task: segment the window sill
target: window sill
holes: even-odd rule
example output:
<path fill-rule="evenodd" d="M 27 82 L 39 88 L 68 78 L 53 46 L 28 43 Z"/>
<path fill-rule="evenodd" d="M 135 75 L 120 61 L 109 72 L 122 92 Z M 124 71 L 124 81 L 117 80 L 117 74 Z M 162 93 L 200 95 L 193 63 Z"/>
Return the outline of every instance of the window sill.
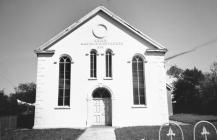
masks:
<path fill-rule="evenodd" d="M 89 80 L 97 80 L 97 78 L 91 77 L 89 78 L 87 79 Z"/>
<path fill-rule="evenodd" d="M 147 108 L 147 106 L 145 105 L 132 105 L 132 108 Z"/>
<path fill-rule="evenodd" d="M 113 78 L 111 77 L 104 77 L 103 80 L 113 80 Z"/>
<path fill-rule="evenodd" d="M 66 109 L 70 109 L 70 107 L 68 106 L 57 106 L 59 107 L 54 107 L 55 110 L 61 110 L 64 109 L 62 110 Z"/>

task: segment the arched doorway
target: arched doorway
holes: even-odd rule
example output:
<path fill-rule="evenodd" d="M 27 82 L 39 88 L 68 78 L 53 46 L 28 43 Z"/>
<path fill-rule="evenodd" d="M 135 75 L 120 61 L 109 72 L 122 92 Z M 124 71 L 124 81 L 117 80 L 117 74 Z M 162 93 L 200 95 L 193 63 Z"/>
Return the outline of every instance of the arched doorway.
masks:
<path fill-rule="evenodd" d="M 111 98 L 111 94 L 108 89 L 104 88 L 97 88 L 93 91 L 92 96 L 92 109 L 93 125 L 111 125 L 112 123 L 112 111 Z"/>

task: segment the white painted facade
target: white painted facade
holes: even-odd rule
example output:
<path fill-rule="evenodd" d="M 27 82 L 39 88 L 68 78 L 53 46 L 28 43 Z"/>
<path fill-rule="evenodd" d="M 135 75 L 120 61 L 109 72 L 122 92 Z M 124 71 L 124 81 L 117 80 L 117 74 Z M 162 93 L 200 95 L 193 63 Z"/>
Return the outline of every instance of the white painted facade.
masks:
<path fill-rule="evenodd" d="M 99 87 L 107 88 L 111 95 L 111 125 L 115 127 L 150 125 L 160 125 L 169 121 L 168 105 L 166 87 L 166 76 L 164 64 L 164 57 L 166 49 L 154 42 L 149 38 L 136 30 L 121 19 L 103 7 L 98 7 L 80 20 L 68 28 L 35 51 L 37 55 L 38 62 L 37 67 L 37 83 L 36 104 L 34 129 L 47 128 L 84 128 L 93 125 L 93 99 L 92 92 Z M 71 65 L 70 106 L 58 106 L 59 65 L 59 58 L 66 54 L 71 57 L 72 61 Z M 134 105 L 133 100 L 132 65 L 132 59 L 135 55 L 139 55 L 143 57 L 145 61 L 144 65 L 146 105 Z M 113 53 L 112 60 L 112 78 L 105 78 L 105 53 L 107 49 L 111 49 Z M 90 51 L 93 49 L 97 50 L 97 78 L 90 78 Z M 107 28 L 105 30 L 96 29 L 102 25 Z M 104 38 L 98 38 L 93 35 L 94 32 Z"/>

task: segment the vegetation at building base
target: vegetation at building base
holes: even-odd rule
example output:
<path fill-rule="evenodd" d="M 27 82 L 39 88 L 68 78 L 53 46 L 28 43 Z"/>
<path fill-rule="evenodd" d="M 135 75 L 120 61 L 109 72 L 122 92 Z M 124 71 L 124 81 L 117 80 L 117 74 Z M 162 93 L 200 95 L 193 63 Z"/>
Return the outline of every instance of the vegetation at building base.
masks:
<path fill-rule="evenodd" d="M 216 115 L 217 111 L 215 107 L 217 106 L 217 62 L 215 62 L 211 65 L 210 70 L 210 72 L 204 73 L 197 69 L 198 68 L 182 70 L 176 66 L 172 66 L 167 72 L 170 76 L 171 75 L 177 79 L 177 80 L 173 82 L 173 86 L 174 88 L 172 93 L 174 98 L 173 99 L 174 105 L 173 103 L 174 113 L 185 113 L 206 114 L 212 114 Z"/>

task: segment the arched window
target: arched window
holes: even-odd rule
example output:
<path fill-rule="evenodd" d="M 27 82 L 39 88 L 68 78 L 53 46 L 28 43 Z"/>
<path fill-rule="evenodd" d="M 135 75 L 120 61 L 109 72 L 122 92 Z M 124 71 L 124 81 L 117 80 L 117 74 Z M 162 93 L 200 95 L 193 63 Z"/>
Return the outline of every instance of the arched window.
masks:
<path fill-rule="evenodd" d="M 96 78 L 97 76 L 97 68 L 96 70 L 97 66 L 97 54 L 96 50 L 91 50 L 90 55 L 90 77 Z"/>
<path fill-rule="evenodd" d="M 59 61 L 59 88 L 58 101 L 58 105 L 61 106 L 70 106 L 70 80 L 71 76 L 70 78 L 71 68 L 71 59 L 67 56 L 62 56 Z"/>
<path fill-rule="evenodd" d="M 105 55 L 106 59 L 106 77 L 112 77 L 112 51 L 111 50 L 107 50 L 106 53 L 106 57 Z"/>
<path fill-rule="evenodd" d="M 137 105 L 146 105 L 145 92 L 144 71 L 144 63 L 143 59 L 140 56 L 136 55 L 138 56 L 134 56 L 132 62 L 133 81 L 133 92 L 134 104 Z"/>

